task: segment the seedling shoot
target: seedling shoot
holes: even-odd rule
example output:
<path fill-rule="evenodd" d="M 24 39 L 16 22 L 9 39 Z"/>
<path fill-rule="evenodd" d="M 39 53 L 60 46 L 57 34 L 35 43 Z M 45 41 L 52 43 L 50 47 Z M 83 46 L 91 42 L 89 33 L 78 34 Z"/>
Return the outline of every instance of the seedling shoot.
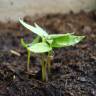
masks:
<path fill-rule="evenodd" d="M 49 73 L 50 71 L 51 73 L 51 58 L 50 58 L 52 54 L 54 48 L 60 48 L 70 46 L 72 46 L 78 43 L 83 40 L 83 38 L 86 36 L 77 36 L 72 33 L 60 34 L 48 34 L 45 30 L 35 23 L 34 25 L 36 26 L 32 26 L 23 21 L 24 20 L 19 19 L 20 23 L 25 27 L 38 36 L 37 37 L 37 38 L 34 39 L 32 43 L 28 44 L 25 43 L 23 39 L 21 39 L 22 46 L 26 48 L 28 52 L 27 68 L 27 71 L 29 71 L 30 61 L 30 52 L 37 54 L 38 54 L 38 53 L 42 55 L 41 59 L 42 73 L 42 80 L 45 81 L 46 81 L 48 77 L 47 76 L 47 68 Z M 44 55 L 45 57 L 45 53 L 48 53 L 47 58 L 45 61 Z M 41 38 L 41 41 L 38 39 Z"/>

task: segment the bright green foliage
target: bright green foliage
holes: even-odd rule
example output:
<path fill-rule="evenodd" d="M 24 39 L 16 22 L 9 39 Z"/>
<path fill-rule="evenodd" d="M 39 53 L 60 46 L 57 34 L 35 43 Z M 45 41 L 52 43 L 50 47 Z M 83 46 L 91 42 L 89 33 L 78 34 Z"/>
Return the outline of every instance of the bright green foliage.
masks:
<path fill-rule="evenodd" d="M 28 44 L 31 46 L 28 46 L 28 49 L 33 52 L 36 53 L 42 53 L 51 51 L 55 46 L 55 48 L 58 47 L 56 48 L 63 47 L 74 45 L 80 42 L 85 36 L 75 36 L 75 35 L 71 33 L 63 34 L 54 34 L 48 35 L 48 33 L 44 30 L 41 28 L 35 23 L 35 27 L 32 26 L 26 23 L 20 19 L 20 23 L 28 29 L 32 31 L 34 33 L 41 37 L 41 39 L 46 39 L 41 41 L 43 41 L 43 43 L 37 41 L 35 44 L 30 43 L 32 44 Z M 38 47 L 39 50 L 37 50 Z"/>
<path fill-rule="evenodd" d="M 26 23 L 20 19 L 19 18 L 20 23 L 28 29 L 34 33 L 41 37 L 44 37 L 45 35 L 45 37 L 49 34 L 41 28 L 35 23 L 35 27 L 32 26 Z"/>
<path fill-rule="evenodd" d="M 45 42 L 41 42 L 43 43 L 38 43 L 30 45 L 28 48 L 30 51 L 37 53 L 43 53 L 51 51 L 53 49 Z"/>
<path fill-rule="evenodd" d="M 58 37 L 53 39 L 52 46 L 53 47 L 64 47 L 74 45 L 80 42 L 84 37 L 85 36 L 76 36 L 69 34 L 64 36 Z"/>
<path fill-rule="evenodd" d="M 60 34 L 49 34 L 35 23 L 35 27 L 32 26 L 24 22 L 23 20 L 19 19 L 20 23 L 25 27 L 34 33 L 38 36 L 37 38 L 33 40 L 33 42 L 29 44 L 25 44 L 22 38 L 21 42 L 22 44 L 22 45 L 32 52 L 35 53 L 42 53 L 44 54 L 46 52 L 52 52 L 52 49 L 57 48 L 63 47 L 72 46 L 80 42 L 85 36 L 76 36 L 72 33 Z M 40 43 L 39 40 L 41 37 L 42 41 Z M 43 77 L 44 80 L 44 73 L 42 73 Z M 44 70 L 44 66 L 43 65 L 42 70 Z M 49 60 L 48 62 L 50 62 Z"/>

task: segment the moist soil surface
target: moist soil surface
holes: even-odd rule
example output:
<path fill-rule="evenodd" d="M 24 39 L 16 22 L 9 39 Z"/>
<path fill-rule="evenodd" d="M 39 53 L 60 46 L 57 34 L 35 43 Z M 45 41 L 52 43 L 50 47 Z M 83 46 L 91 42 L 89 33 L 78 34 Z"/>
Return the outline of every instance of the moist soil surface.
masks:
<path fill-rule="evenodd" d="M 33 18 L 29 16 L 27 16 L 23 19 L 28 23 L 33 25 L 34 23 L 35 22 L 46 30 L 50 33 L 56 33 L 56 34 L 69 32 L 70 33 L 74 32 L 74 34 L 79 35 L 83 35 L 87 37 L 84 40 L 78 44 L 77 45 L 59 49 L 54 49 L 54 54 L 52 62 L 51 73 L 49 74 L 49 78 L 47 82 L 42 82 L 41 77 L 41 71 L 40 58 L 39 58 L 41 54 L 35 55 L 31 55 L 30 65 L 31 63 L 30 69 L 31 73 L 26 72 L 27 56 L 27 51 L 21 46 L 20 39 L 23 38 L 27 42 L 31 42 L 35 36 L 34 34 L 25 28 L 20 25 L 19 22 L 13 22 L 9 21 L 5 23 L 0 22 L 0 96 L 96 96 L 96 12 L 89 12 L 87 13 L 82 11 L 82 12 L 75 14 L 71 12 L 68 14 L 49 14 L 45 16 Z"/>

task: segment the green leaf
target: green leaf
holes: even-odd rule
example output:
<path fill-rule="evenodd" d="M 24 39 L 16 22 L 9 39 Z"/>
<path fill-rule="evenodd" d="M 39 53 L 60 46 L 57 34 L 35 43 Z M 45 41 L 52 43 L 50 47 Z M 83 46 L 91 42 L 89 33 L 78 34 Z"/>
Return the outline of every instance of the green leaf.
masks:
<path fill-rule="evenodd" d="M 49 34 L 47 32 L 40 27 L 35 23 L 35 27 L 32 26 L 24 22 L 23 20 L 19 19 L 20 23 L 25 27 L 34 33 L 41 37 L 45 37 Z"/>
<path fill-rule="evenodd" d="M 43 42 L 41 43 L 39 43 L 33 44 L 27 48 L 32 52 L 37 53 L 43 53 L 51 51 L 52 49 L 47 43 Z"/>
<path fill-rule="evenodd" d="M 65 36 L 68 36 L 73 34 L 75 33 L 68 33 L 64 34 L 52 34 L 47 36 L 47 39 L 50 39 L 61 38 Z"/>
<path fill-rule="evenodd" d="M 53 39 L 52 47 L 64 47 L 74 45 L 80 42 L 85 36 L 80 36 L 70 35 L 67 35 L 63 36 L 57 37 Z"/>

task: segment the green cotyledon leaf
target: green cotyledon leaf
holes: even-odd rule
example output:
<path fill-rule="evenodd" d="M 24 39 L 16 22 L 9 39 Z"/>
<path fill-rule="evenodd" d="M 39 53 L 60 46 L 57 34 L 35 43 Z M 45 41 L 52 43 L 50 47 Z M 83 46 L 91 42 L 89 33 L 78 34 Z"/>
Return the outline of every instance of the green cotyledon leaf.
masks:
<path fill-rule="evenodd" d="M 43 53 L 51 51 L 52 49 L 46 42 L 42 42 L 40 43 L 33 44 L 27 48 L 32 52 L 37 53 Z"/>
<path fill-rule="evenodd" d="M 19 19 L 19 22 L 25 27 L 34 33 L 41 37 L 45 37 L 48 36 L 48 33 L 40 27 L 38 27 L 40 26 L 35 23 L 35 27 L 30 25 L 23 21 L 24 20 Z"/>
<path fill-rule="evenodd" d="M 68 34 L 70 35 L 61 36 L 56 38 L 53 38 L 52 47 L 59 47 L 57 48 L 61 47 L 64 47 L 74 45 L 80 42 L 85 36 L 78 36 L 72 35 Z"/>

